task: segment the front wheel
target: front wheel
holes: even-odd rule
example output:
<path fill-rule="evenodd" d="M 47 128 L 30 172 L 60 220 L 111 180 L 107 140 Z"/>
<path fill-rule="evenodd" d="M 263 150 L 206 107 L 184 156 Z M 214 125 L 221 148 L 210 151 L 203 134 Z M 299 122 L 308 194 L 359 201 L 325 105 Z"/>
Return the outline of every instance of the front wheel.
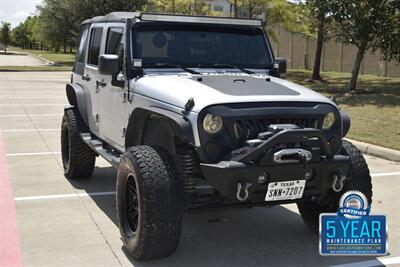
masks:
<path fill-rule="evenodd" d="M 123 242 L 129 253 L 133 258 L 139 260 L 159 258 L 169 256 L 176 250 L 180 238 L 182 222 L 182 211 L 181 207 L 182 193 L 182 186 L 175 167 L 167 151 L 161 148 L 146 146 L 129 147 L 121 160 L 119 167 L 117 181 L 117 214 L 119 222 L 119 227 Z"/>
<path fill-rule="evenodd" d="M 365 195 L 368 201 L 368 205 L 370 206 L 372 202 L 372 185 L 370 173 L 366 162 L 360 150 L 349 141 L 343 140 L 343 144 L 341 154 L 349 156 L 350 160 L 350 170 L 342 191 L 343 193 L 352 190 L 359 191 Z M 340 197 L 341 197 L 342 193 L 336 193 L 331 197 L 331 201 L 330 205 L 322 206 L 314 202 L 310 202 L 298 203 L 297 205 L 302 218 L 305 223 L 312 231 L 317 233 L 319 228 L 319 215 L 322 213 L 331 213 L 337 211 Z"/>

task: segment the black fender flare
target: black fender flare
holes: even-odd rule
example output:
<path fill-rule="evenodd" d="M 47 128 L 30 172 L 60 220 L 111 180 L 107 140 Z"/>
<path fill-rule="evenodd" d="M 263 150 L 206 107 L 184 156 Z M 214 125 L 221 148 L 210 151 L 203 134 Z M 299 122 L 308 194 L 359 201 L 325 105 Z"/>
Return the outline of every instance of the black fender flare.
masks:
<path fill-rule="evenodd" d="M 349 131 L 350 129 L 351 124 L 351 120 L 349 115 L 348 113 L 343 111 L 344 110 L 340 110 L 340 114 L 342 121 L 342 137 L 345 137 Z"/>
<path fill-rule="evenodd" d="M 157 115 L 163 118 L 168 118 L 169 126 L 174 135 L 176 136 L 185 143 L 194 146 L 195 144 L 192 128 L 190 123 L 188 119 L 181 114 L 176 113 L 172 111 L 161 108 L 155 107 L 149 107 L 145 108 L 136 108 L 131 114 L 129 120 L 125 138 L 125 147 L 127 148 L 132 146 L 139 145 L 143 144 L 144 136 L 143 136 L 146 125 L 146 122 L 151 115 Z"/>
<path fill-rule="evenodd" d="M 70 104 L 78 109 L 83 120 L 86 125 L 90 125 L 88 123 L 87 109 L 86 108 L 84 94 L 83 88 L 78 84 L 72 84 L 68 83 L 66 86 L 66 92 L 67 98 Z"/>

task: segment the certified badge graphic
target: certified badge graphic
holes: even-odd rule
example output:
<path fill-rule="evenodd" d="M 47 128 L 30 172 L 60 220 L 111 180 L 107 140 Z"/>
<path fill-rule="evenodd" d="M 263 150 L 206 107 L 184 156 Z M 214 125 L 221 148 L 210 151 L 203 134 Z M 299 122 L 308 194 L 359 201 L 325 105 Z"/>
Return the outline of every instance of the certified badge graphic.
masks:
<path fill-rule="evenodd" d="M 337 213 L 326 213 L 320 215 L 320 255 L 386 255 L 387 253 L 387 232 L 386 217 L 383 215 L 371 215 L 367 197 L 362 192 L 356 191 L 346 191 L 340 199 Z"/>
<path fill-rule="evenodd" d="M 349 191 L 345 193 L 344 193 L 340 199 L 339 204 L 338 216 L 343 216 L 349 219 L 355 219 L 360 218 L 360 217 L 369 215 L 370 209 L 368 206 L 368 201 L 365 195 L 359 191 Z"/>

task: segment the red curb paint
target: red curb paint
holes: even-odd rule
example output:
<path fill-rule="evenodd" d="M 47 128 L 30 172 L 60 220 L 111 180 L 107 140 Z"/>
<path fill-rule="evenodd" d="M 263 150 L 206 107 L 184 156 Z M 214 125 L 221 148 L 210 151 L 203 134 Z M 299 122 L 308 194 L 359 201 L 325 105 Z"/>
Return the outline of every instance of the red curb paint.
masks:
<path fill-rule="evenodd" d="M 13 194 L 12 192 L 11 183 L 9 178 L 7 164 L 2 132 L 0 128 L 0 267 L 14 267 L 23 266 L 23 262 L 22 257 L 19 240 L 19 234 L 16 219 L 16 212 Z"/>

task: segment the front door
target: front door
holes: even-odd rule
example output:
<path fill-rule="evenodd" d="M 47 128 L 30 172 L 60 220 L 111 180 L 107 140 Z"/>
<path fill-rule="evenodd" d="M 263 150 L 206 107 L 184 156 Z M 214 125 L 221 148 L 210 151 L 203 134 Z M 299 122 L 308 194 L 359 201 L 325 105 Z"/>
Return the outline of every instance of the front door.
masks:
<path fill-rule="evenodd" d="M 124 146 L 124 134 L 125 128 L 128 123 L 128 118 L 125 111 L 125 94 L 126 92 L 125 83 L 123 79 L 123 68 L 122 70 L 124 51 L 124 24 L 118 23 L 107 23 L 106 31 L 105 32 L 106 36 L 105 49 L 104 54 L 118 55 L 120 60 L 120 70 L 119 75 L 113 77 L 110 75 L 101 75 L 101 80 L 97 82 L 102 84 L 99 95 L 100 128 L 100 134 L 103 139 L 114 146 L 122 150 Z"/>

